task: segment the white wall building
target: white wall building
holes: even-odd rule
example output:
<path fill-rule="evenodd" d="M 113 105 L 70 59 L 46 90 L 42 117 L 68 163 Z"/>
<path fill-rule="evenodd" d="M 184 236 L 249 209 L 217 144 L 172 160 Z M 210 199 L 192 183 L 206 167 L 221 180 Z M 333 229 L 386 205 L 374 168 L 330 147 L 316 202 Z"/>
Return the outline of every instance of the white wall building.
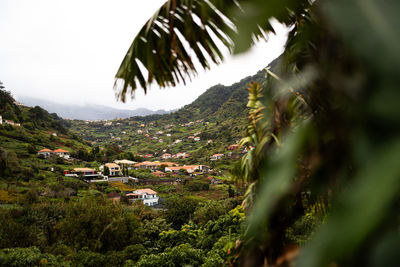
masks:
<path fill-rule="evenodd" d="M 157 192 L 156 192 L 151 189 L 148 188 L 144 189 L 138 189 L 134 191 L 133 192 L 125 195 L 133 202 L 136 201 L 142 201 L 144 205 L 151 206 L 158 204 L 159 198 L 157 195 Z"/>

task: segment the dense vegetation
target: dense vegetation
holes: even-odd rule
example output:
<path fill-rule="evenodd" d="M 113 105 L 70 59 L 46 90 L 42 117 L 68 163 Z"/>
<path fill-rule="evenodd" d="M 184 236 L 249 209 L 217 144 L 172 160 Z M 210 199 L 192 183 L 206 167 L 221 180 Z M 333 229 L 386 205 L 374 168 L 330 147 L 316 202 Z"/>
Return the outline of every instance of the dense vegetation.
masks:
<path fill-rule="evenodd" d="M 212 31 L 231 51 L 242 52 L 250 47 L 253 37 L 262 38 L 266 32 L 272 32 L 271 18 L 291 27 L 284 53 L 275 67 L 266 71 L 268 77 L 248 84 L 249 99 L 245 110 L 239 91 L 216 86 L 194 103 L 171 115 L 140 118 L 112 122 L 119 127 L 104 130 L 105 123 L 75 122 L 74 130 L 79 129 L 87 140 L 98 141 L 106 150 L 95 149 L 93 155 L 119 156 L 121 148 L 140 153 L 160 151 L 166 146 L 158 141 L 144 141 L 144 149 L 137 145 L 129 146 L 129 142 L 140 143 L 143 137 L 128 136 L 122 143 L 112 141 L 107 151 L 106 140 L 110 134 L 116 139 L 117 133 L 143 127 L 154 137 L 153 126 L 158 132 L 167 125 L 176 124 L 171 133 L 183 136 L 197 131 L 210 132 L 231 118 L 226 110 L 231 109 L 240 114 L 248 112 L 247 127 L 229 136 L 230 128 L 217 142 L 230 142 L 243 133 L 240 145 L 248 150 L 238 163 L 231 162 L 230 172 L 236 184 L 206 185 L 206 177 L 189 180 L 178 186 L 153 186 L 165 200 L 162 210 L 153 210 L 139 204 L 130 205 L 122 198 L 119 205 L 105 199 L 106 193 L 132 190 L 135 185 L 111 184 L 88 184 L 78 179 L 46 180 L 49 193 L 41 188 L 35 189 L 30 182 L 9 183 L 17 175 L 6 173 L 1 194 L 10 201 L 0 209 L 1 228 L 0 233 L 0 264 L 15 266 L 47 265 L 100 266 L 183 266 L 188 264 L 194 266 L 399 266 L 398 248 L 400 243 L 399 220 L 400 157 L 398 93 L 400 56 L 397 45 L 400 41 L 397 12 L 400 8 L 398 1 L 386 1 L 377 5 L 372 1 L 317 1 L 299 0 L 277 1 L 248 0 L 240 1 L 198 1 L 172 0 L 165 3 L 139 33 L 128 52 L 117 74 L 124 82 L 119 94 L 122 100 L 140 85 L 145 89 L 154 81 L 161 86 L 174 85 L 182 79 L 182 72 L 191 75 L 196 69 L 191 56 L 176 35 L 177 30 L 183 35 L 204 69 L 210 60 L 218 63 L 222 55 L 207 30 Z M 9 105 L 7 117 L 22 122 L 26 122 L 13 105 Z M 205 147 L 203 142 L 191 151 L 188 143 L 182 143 L 193 155 Z M 140 60 L 150 73 L 146 78 L 141 72 L 136 62 Z M 243 188 L 247 189 L 244 196 L 238 196 Z M 244 80 L 241 88 L 250 81 Z"/>

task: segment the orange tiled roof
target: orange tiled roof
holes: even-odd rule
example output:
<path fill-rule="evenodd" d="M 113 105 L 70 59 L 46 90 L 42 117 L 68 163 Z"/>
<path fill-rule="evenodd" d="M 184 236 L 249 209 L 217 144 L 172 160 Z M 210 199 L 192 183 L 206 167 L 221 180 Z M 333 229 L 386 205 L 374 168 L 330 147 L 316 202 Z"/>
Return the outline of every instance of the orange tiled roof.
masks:
<path fill-rule="evenodd" d="M 58 149 L 53 151 L 56 153 L 69 153 L 69 151 L 61 149 Z"/>
<path fill-rule="evenodd" d="M 51 150 L 46 148 L 39 151 L 40 152 L 54 152 Z"/>
<path fill-rule="evenodd" d="M 153 194 L 157 194 L 157 192 L 149 188 L 144 188 L 146 189 L 138 189 L 134 191 L 141 193 Z"/>

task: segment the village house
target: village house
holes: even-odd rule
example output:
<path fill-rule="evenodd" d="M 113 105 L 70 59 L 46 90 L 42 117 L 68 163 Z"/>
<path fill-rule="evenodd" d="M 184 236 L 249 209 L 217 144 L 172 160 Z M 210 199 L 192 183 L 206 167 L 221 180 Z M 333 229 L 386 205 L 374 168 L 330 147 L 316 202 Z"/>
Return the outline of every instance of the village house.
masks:
<path fill-rule="evenodd" d="M 189 136 L 188 139 L 194 139 L 196 137 L 192 136 Z"/>
<path fill-rule="evenodd" d="M 173 143 L 173 144 L 177 144 L 183 141 L 179 139 L 175 140 Z"/>
<path fill-rule="evenodd" d="M 163 139 L 159 139 L 158 141 L 159 143 L 163 143 Z"/>
<path fill-rule="evenodd" d="M 154 171 L 156 172 L 152 172 L 153 175 L 159 177 L 164 177 L 167 175 L 163 172 L 159 171 Z"/>
<path fill-rule="evenodd" d="M 114 160 L 114 163 L 118 164 L 120 167 L 124 167 L 129 170 L 137 163 L 134 161 L 132 161 L 125 159 L 121 160 Z"/>
<path fill-rule="evenodd" d="M 224 155 L 225 154 L 215 154 L 211 156 L 210 159 L 211 160 L 213 161 L 221 159 Z"/>
<path fill-rule="evenodd" d="M 105 166 L 106 167 L 109 169 L 109 175 L 112 176 L 116 176 L 121 175 L 121 169 L 119 165 L 115 163 L 106 163 Z"/>
<path fill-rule="evenodd" d="M 86 180 L 96 179 L 99 178 L 100 174 L 95 171 L 97 170 L 90 168 L 75 168 L 72 170 L 64 170 L 64 176 L 70 177 L 74 177 L 79 178 L 77 177 L 82 177 Z"/>
<path fill-rule="evenodd" d="M 0 114 L 0 125 L 4 124 L 3 123 L 2 116 Z"/>
<path fill-rule="evenodd" d="M 62 149 L 58 149 L 53 151 L 56 155 L 65 159 L 69 159 L 70 157 L 69 151 Z"/>
<path fill-rule="evenodd" d="M 208 139 L 207 144 L 209 144 L 213 142 L 213 140 L 209 140 Z"/>
<path fill-rule="evenodd" d="M 15 123 L 14 121 L 10 120 L 4 120 L 4 123 L 9 125 L 16 126 L 21 126 L 21 124 L 19 123 Z"/>
<path fill-rule="evenodd" d="M 183 166 L 167 167 L 165 168 L 165 172 L 178 173 L 182 170 L 185 170 L 187 173 L 192 174 L 196 172 L 202 173 L 207 172 L 209 171 L 209 167 L 205 165 L 185 165 Z"/>
<path fill-rule="evenodd" d="M 49 149 L 45 148 L 46 149 L 43 149 L 37 152 L 37 155 L 42 155 L 46 158 L 49 158 L 52 154 L 53 156 L 53 151 Z"/>
<path fill-rule="evenodd" d="M 162 178 L 164 179 L 139 179 L 138 184 L 143 185 L 176 185 L 182 182 L 182 179 L 180 178 L 168 179 Z"/>
<path fill-rule="evenodd" d="M 190 154 L 189 154 L 185 152 L 179 152 L 176 154 L 172 156 L 175 158 L 186 158 L 190 157 Z"/>
<path fill-rule="evenodd" d="M 157 192 L 149 188 L 145 188 L 147 189 L 138 189 L 134 191 L 131 193 L 126 194 L 126 195 L 130 201 L 134 202 L 135 201 L 142 201 L 144 205 L 151 206 L 157 205 L 159 200 L 159 197 L 157 196 Z"/>
<path fill-rule="evenodd" d="M 161 155 L 161 158 L 164 159 L 168 159 L 172 157 L 173 156 L 169 153 L 165 153 Z"/>
<path fill-rule="evenodd" d="M 206 179 L 210 182 L 210 184 L 216 185 L 223 184 L 223 182 L 219 179 L 214 178 L 214 177 L 211 176 Z"/>
<path fill-rule="evenodd" d="M 239 146 L 238 144 L 234 144 L 229 146 L 226 148 L 229 150 L 236 150 L 240 147 Z"/>
<path fill-rule="evenodd" d="M 194 141 L 200 141 L 200 137 L 196 136 L 194 139 Z"/>
<path fill-rule="evenodd" d="M 153 157 L 153 155 L 149 153 L 147 154 L 146 155 L 145 153 L 144 158 L 149 158 Z"/>
<path fill-rule="evenodd" d="M 163 165 L 168 167 L 171 166 L 177 166 L 178 164 L 171 162 L 157 162 L 143 161 L 145 162 L 138 163 L 134 165 L 135 168 L 140 169 L 146 169 L 155 170 Z"/>
<path fill-rule="evenodd" d="M 139 129 L 140 130 L 137 130 L 138 135 L 139 134 L 142 134 L 143 132 L 143 131 Z"/>

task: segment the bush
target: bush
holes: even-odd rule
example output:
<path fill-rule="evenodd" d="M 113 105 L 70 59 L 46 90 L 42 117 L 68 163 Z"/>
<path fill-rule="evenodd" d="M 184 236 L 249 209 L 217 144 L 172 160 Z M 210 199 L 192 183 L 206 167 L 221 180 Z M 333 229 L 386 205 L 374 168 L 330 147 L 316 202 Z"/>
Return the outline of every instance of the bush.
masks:
<path fill-rule="evenodd" d="M 67 264 L 60 259 L 62 258 L 58 258 L 53 255 L 49 254 L 42 254 L 37 247 L 31 247 L 27 248 L 10 248 L 4 249 L 0 251 L 0 265 L 3 266 L 34 266 L 44 265 L 53 266 L 66 266 Z"/>
<path fill-rule="evenodd" d="M 190 191 L 194 192 L 195 191 L 208 191 L 209 189 L 209 183 L 207 182 L 196 180 L 192 181 L 191 181 L 187 183 L 186 182 L 185 188 L 186 188 Z"/>

